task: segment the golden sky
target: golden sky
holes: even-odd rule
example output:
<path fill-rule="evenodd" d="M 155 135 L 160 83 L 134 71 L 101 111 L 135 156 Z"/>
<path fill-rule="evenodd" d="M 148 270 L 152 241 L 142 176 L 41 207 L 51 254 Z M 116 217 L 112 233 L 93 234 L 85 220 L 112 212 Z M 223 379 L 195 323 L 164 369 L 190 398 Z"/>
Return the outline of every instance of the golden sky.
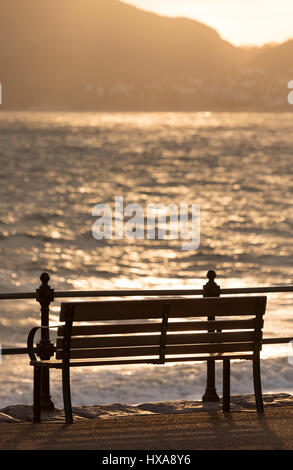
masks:
<path fill-rule="evenodd" d="M 183 16 L 193 18 L 215 28 L 220 33 L 222 37 L 237 45 L 255 44 L 259 45 L 270 42 L 282 42 L 289 38 L 293 38 L 293 0 L 122 0 L 126 3 L 132 4 L 143 9 L 153 11 L 163 15 L 174 16 Z"/>

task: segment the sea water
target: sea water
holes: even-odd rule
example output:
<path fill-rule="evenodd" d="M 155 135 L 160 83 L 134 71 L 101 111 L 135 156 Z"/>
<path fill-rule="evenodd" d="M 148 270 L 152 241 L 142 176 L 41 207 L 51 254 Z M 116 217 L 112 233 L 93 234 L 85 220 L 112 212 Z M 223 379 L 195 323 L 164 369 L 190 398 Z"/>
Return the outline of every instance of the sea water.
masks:
<path fill-rule="evenodd" d="M 206 270 L 216 269 L 221 287 L 275 286 L 292 284 L 293 270 L 292 244 L 293 222 L 292 197 L 293 113 L 71 113 L 1 112 L 0 117 L 0 260 L 0 292 L 34 291 L 39 284 L 39 274 L 44 271 L 49 272 L 54 290 L 142 288 L 201 288 L 206 281 Z M 88 404 L 119 402 L 132 403 L 147 401 L 199 398 L 204 393 L 206 364 L 176 364 L 165 366 L 127 366 L 74 370 L 72 374 L 73 403 Z M 182 240 L 114 239 L 97 241 L 92 234 L 92 208 L 99 203 L 113 204 L 115 196 L 123 196 L 125 203 L 154 204 L 201 204 L 201 243 L 197 250 L 182 250 Z M 28 330 L 40 321 L 39 306 L 34 300 L 0 301 L 0 341 L 3 347 L 24 347 Z M 32 372 L 27 356 L 5 356 L 0 367 L 0 406 L 16 403 L 32 403 Z M 263 391 L 293 391 L 293 369 L 288 360 L 290 345 L 264 346 L 262 354 Z M 280 294 L 269 294 L 264 333 L 264 337 L 293 336 L 292 293 Z M 232 393 L 248 393 L 252 392 L 251 363 L 244 363 L 232 365 Z M 60 373 L 55 371 L 52 375 L 51 390 L 56 404 L 61 405 Z M 59 302 L 55 301 L 51 309 L 51 322 L 58 322 Z M 217 367 L 217 386 L 221 389 L 220 363 Z"/>

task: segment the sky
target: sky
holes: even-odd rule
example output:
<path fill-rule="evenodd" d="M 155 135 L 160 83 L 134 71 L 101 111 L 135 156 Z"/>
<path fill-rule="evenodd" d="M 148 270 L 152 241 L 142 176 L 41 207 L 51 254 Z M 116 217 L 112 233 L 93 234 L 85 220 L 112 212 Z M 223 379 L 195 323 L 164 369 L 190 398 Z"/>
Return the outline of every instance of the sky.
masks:
<path fill-rule="evenodd" d="M 236 45 L 262 45 L 266 43 L 277 42 L 282 42 L 289 38 L 293 38 L 293 0 L 122 0 L 126 3 L 167 16 L 183 16 L 193 18 L 215 28 L 223 38 L 231 42 Z"/>

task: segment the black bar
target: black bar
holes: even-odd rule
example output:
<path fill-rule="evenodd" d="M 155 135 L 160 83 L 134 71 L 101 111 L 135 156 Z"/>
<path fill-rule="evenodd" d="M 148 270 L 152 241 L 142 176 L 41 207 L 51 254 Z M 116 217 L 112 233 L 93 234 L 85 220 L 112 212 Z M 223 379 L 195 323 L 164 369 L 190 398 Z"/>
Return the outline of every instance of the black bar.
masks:
<path fill-rule="evenodd" d="M 223 412 L 229 412 L 230 410 L 230 361 L 229 359 L 225 359 L 224 361 L 223 359 Z"/>
<path fill-rule="evenodd" d="M 24 354 L 28 354 L 28 352 L 27 348 L 4 348 L 6 349 L 2 349 L 1 353 L 3 354 L 1 355 L 11 355 Z M 37 352 L 37 348 L 34 348 L 34 352 Z"/>
<path fill-rule="evenodd" d="M 54 354 L 54 344 L 50 341 L 49 330 L 50 303 L 54 301 L 54 290 L 49 285 L 50 275 L 44 271 L 40 276 L 41 284 L 36 290 L 36 301 L 39 302 L 41 311 L 41 337 L 40 341 L 37 345 L 37 354 L 41 360 L 49 360 Z M 49 368 L 44 368 L 40 377 L 41 383 L 41 409 L 48 411 L 54 409 L 54 405 L 51 399 L 50 392 L 50 372 Z"/>
<path fill-rule="evenodd" d="M 168 296 L 177 295 L 203 295 L 203 289 L 179 289 L 173 290 L 169 289 L 165 290 L 139 289 L 141 290 L 115 290 L 93 291 L 65 291 L 55 292 L 54 298 L 96 297 L 105 297 L 136 296 L 153 296 L 164 295 Z M 221 289 L 221 295 L 233 294 L 264 293 L 293 292 L 293 286 L 280 286 L 276 287 L 259 287 L 237 288 L 225 288 Z M 36 293 L 2 293 L 0 296 L 0 300 L 29 299 L 36 299 Z"/>
<path fill-rule="evenodd" d="M 215 374 L 215 361 L 211 359 L 207 361 L 207 372 L 206 387 L 205 392 L 202 398 L 202 402 L 218 402 L 220 399 L 216 389 Z M 209 270 L 207 274 L 208 281 L 203 287 L 203 297 L 220 297 L 221 293 L 221 289 L 219 285 L 215 282 L 216 274 L 215 270 Z M 214 321 L 216 317 L 211 316 L 207 318 L 210 321 Z M 212 332 L 215 330 L 207 330 Z"/>
<path fill-rule="evenodd" d="M 169 315 L 170 307 L 170 302 L 166 302 L 164 306 L 164 310 L 162 318 L 161 328 L 160 343 L 160 354 L 159 363 L 164 365 L 165 361 L 166 341 L 167 330 L 168 324 Z"/>
<path fill-rule="evenodd" d="M 289 292 L 293 292 L 293 286 L 279 286 L 277 287 L 258 287 L 238 288 L 227 288 L 221 289 L 221 295 L 224 294 L 232 294 L 253 293 L 268 293 Z"/>
<path fill-rule="evenodd" d="M 167 289 L 161 290 L 145 289 L 147 290 L 140 289 L 142 290 L 125 290 L 83 291 L 62 291 L 54 293 L 54 298 L 63 298 L 86 297 L 108 297 L 112 296 L 116 297 L 125 296 L 140 296 L 144 295 L 146 296 L 169 295 L 202 295 L 203 291 L 200 289 L 179 289 L 173 290 Z M 37 294 L 33 293 L 13 293 L 7 294 L 3 293 L 5 294 L 0 294 L 0 300 L 28 299 L 35 299 Z"/>
<path fill-rule="evenodd" d="M 282 337 L 280 338 L 271 338 L 263 339 L 262 342 L 263 345 L 270 344 L 278 344 L 287 343 L 291 341 L 293 341 L 293 337 Z"/>

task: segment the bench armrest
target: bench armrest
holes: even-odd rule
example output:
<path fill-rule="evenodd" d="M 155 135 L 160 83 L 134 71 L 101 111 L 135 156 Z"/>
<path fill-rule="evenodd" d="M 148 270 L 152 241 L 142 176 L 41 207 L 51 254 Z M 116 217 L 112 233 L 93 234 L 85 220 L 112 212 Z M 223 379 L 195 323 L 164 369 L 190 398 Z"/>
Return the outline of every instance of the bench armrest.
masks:
<path fill-rule="evenodd" d="M 27 351 L 31 361 L 33 362 L 38 360 L 37 359 L 37 358 L 34 351 L 34 344 L 33 346 L 34 340 L 35 335 L 38 329 L 48 329 L 59 328 L 59 326 L 63 326 L 63 324 L 59 324 L 61 325 L 49 326 L 43 326 L 33 327 L 30 331 L 27 338 Z"/>

